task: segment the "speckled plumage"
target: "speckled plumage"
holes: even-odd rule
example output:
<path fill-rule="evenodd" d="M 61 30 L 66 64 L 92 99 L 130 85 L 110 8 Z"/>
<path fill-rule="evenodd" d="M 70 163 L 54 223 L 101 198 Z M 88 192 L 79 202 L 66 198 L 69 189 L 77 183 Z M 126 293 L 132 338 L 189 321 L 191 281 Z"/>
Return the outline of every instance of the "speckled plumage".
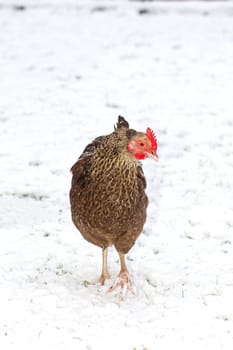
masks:
<path fill-rule="evenodd" d="M 125 254 L 129 251 L 142 231 L 146 218 L 146 212 L 148 201 L 145 191 L 146 186 L 146 182 L 141 165 L 128 150 L 127 147 L 129 140 L 136 135 L 143 137 L 144 133 L 138 133 L 134 130 L 129 128 L 128 124 L 123 117 L 119 117 L 117 125 L 113 133 L 109 135 L 98 137 L 86 147 L 78 160 L 72 167 L 72 184 L 70 192 L 70 198 L 72 217 L 73 222 L 86 240 L 102 248 L 114 245 L 118 252 Z"/>

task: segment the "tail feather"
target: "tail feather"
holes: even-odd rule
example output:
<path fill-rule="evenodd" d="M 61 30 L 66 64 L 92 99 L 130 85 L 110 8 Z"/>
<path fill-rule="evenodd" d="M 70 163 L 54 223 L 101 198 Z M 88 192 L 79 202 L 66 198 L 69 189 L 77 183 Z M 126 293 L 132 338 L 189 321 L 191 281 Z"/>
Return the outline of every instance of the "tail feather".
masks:
<path fill-rule="evenodd" d="M 125 120 L 123 116 L 118 116 L 118 120 L 117 125 L 116 124 L 117 129 L 124 127 L 125 128 L 129 128 L 129 123 Z"/>

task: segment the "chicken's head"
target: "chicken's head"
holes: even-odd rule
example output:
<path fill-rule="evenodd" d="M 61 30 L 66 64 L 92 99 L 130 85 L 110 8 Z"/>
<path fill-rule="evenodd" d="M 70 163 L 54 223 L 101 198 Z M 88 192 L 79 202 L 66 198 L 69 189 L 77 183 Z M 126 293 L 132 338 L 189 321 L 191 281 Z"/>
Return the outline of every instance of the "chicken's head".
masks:
<path fill-rule="evenodd" d="M 147 128 L 146 133 L 137 132 L 130 140 L 128 144 L 128 151 L 132 153 L 137 160 L 141 160 L 145 159 L 149 157 L 155 160 L 158 160 L 157 149 L 157 141 L 154 132 L 149 128 Z"/>

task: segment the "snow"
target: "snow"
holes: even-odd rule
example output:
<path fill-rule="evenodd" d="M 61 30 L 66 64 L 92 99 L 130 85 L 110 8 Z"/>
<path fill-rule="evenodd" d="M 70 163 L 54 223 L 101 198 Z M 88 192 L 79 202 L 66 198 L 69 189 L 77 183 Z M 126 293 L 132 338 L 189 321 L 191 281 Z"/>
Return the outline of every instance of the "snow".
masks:
<path fill-rule="evenodd" d="M 1 178 L 0 189 L 0 348 L 5 350 L 18 348 L 31 349 L 127 350 L 182 349 L 233 349 L 233 238 L 233 199 L 233 97 L 233 51 L 232 2 L 199 2 L 81 1 L 29 0 L 23 2 L 0 0 L 0 174 Z M 101 265 L 101 250 L 84 241 L 71 222 L 68 196 L 71 178 L 69 170 L 87 143 L 97 136 L 110 133 L 119 114 L 124 115 L 134 129 L 144 131 L 148 126 L 155 130 L 159 143 L 159 163 L 148 160 L 143 163 L 148 185 L 147 193 L 150 199 L 147 222 L 142 234 L 128 255 L 127 263 L 138 291 L 137 297 L 130 294 L 121 303 L 116 292 L 105 293 L 120 269 L 117 253 L 111 248 L 109 262 L 112 278 L 104 287 L 86 284 L 99 276 Z"/>

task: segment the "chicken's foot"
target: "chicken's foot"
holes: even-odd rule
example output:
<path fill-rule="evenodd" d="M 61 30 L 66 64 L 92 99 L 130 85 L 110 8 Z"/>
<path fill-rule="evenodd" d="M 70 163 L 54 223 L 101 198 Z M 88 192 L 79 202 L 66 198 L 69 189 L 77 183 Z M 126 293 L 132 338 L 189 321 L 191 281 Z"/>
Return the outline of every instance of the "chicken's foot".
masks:
<path fill-rule="evenodd" d="M 131 281 L 129 273 L 126 266 L 124 254 L 120 253 L 119 254 L 121 266 L 121 270 L 118 276 L 112 286 L 109 288 L 108 292 L 112 292 L 113 291 L 118 287 L 121 289 L 119 297 L 120 297 L 120 300 L 123 300 L 128 290 L 130 290 L 132 294 L 136 295 L 136 290 Z"/>

